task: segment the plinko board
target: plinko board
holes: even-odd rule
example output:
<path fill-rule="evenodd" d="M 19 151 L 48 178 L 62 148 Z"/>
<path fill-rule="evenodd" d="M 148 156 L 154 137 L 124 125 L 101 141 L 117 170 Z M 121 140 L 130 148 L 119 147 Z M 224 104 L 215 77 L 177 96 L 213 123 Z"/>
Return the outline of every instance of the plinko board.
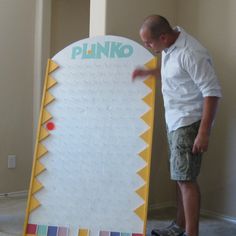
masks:
<path fill-rule="evenodd" d="M 145 66 L 153 69 L 156 65 L 156 60 L 150 52 L 135 42 L 126 38 L 114 36 L 102 36 L 86 39 L 73 43 L 54 56 L 48 63 L 42 101 L 34 159 L 23 235 L 54 236 L 138 236 L 145 235 L 148 199 L 150 165 L 154 112 L 155 84 L 155 78 L 148 78 L 132 81 L 131 76 L 134 69 L 138 66 Z"/>

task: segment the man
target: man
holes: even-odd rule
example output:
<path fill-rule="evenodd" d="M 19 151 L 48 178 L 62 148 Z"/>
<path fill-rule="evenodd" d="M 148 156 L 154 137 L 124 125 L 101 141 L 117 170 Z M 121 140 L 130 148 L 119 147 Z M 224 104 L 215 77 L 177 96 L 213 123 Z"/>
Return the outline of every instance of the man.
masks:
<path fill-rule="evenodd" d="M 170 171 L 171 179 L 176 181 L 177 189 L 177 215 L 176 222 L 164 230 L 153 229 L 152 234 L 158 236 L 178 235 L 197 236 L 199 231 L 200 192 L 197 179 L 200 169 L 202 153 L 207 151 L 212 124 L 214 120 L 217 107 L 218 101 L 221 96 L 221 91 L 212 63 L 212 61 L 207 51 L 198 41 L 188 34 L 180 27 L 172 28 L 169 23 L 164 17 L 157 15 L 151 15 L 144 20 L 140 30 L 140 36 L 145 46 L 156 53 L 162 53 L 161 62 L 161 68 L 157 68 L 153 70 L 137 69 L 133 72 L 132 79 L 149 75 L 161 75 L 164 104 L 170 154 Z"/>

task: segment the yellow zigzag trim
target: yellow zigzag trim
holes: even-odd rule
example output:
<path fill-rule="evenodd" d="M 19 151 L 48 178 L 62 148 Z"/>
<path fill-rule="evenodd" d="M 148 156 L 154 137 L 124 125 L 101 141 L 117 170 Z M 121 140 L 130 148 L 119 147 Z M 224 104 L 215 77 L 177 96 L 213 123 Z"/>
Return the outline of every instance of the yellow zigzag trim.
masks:
<path fill-rule="evenodd" d="M 155 80 L 154 76 L 150 76 L 145 80 L 142 82 L 145 83 L 148 87 L 152 89 L 155 85 Z"/>
<path fill-rule="evenodd" d="M 136 173 L 139 175 L 146 183 L 148 176 L 148 166 L 147 165 Z"/>
<path fill-rule="evenodd" d="M 140 136 L 148 145 L 150 141 L 150 140 L 152 137 L 152 131 L 153 130 L 149 129 L 142 134 Z"/>
<path fill-rule="evenodd" d="M 151 126 L 151 124 L 153 120 L 153 109 L 151 109 L 142 116 L 141 115 L 141 119 L 148 125 Z"/>
<path fill-rule="evenodd" d="M 43 171 L 47 169 L 45 167 L 41 162 L 37 161 L 36 163 L 35 172 L 35 176 L 37 176 L 43 172 Z"/>
<path fill-rule="evenodd" d="M 146 162 L 148 162 L 149 161 L 150 149 L 149 147 L 145 149 L 139 153 L 139 156 Z"/>
<path fill-rule="evenodd" d="M 52 119 L 52 115 L 45 109 L 43 110 L 42 119 L 42 124 L 46 123 L 48 120 Z"/>
<path fill-rule="evenodd" d="M 136 192 L 143 200 L 146 200 L 146 188 L 147 190 L 146 184 L 144 185 L 138 189 L 137 188 Z"/>
<path fill-rule="evenodd" d="M 152 92 L 147 95 L 142 99 L 145 103 L 151 107 L 153 106 L 153 93 Z"/>
<path fill-rule="evenodd" d="M 89 230 L 87 229 L 79 229 L 79 231 L 78 236 L 88 236 L 89 234 Z"/>
<path fill-rule="evenodd" d="M 154 113 L 155 93 L 155 89 L 156 79 L 154 76 L 150 76 L 142 82 L 151 89 L 151 92 L 149 93 L 142 99 L 150 108 L 146 113 L 141 116 L 141 119 L 151 128 L 149 128 L 143 133 L 139 136 L 148 144 L 147 148 L 146 148 L 139 153 L 140 158 L 142 158 L 147 164 L 146 166 L 137 172 L 137 174 L 146 182 L 143 186 L 136 190 L 136 194 L 137 194 L 144 200 L 144 204 L 140 206 L 134 211 L 141 220 L 144 221 L 143 231 L 143 235 L 146 235 L 147 208 L 148 200 L 149 187 L 150 165 L 151 156 L 152 142 L 153 127 Z M 147 63 L 145 65 L 148 69 L 152 69 L 156 68 L 157 64 L 157 58 L 154 58 Z"/>
<path fill-rule="evenodd" d="M 157 64 L 157 57 L 154 57 L 154 58 L 150 60 L 150 61 L 145 64 L 145 67 L 149 68 L 147 69 L 152 69 L 156 68 Z"/>
<path fill-rule="evenodd" d="M 48 137 L 50 135 L 48 131 L 42 126 L 41 127 L 39 138 L 39 141 L 41 141 Z"/>
<path fill-rule="evenodd" d="M 142 205 L 133 211 L 140 217 L 140 218 L 143 222 L 144 221 L 146 217 L 145 216 L 145 204 Z"/>
<path fill-rule="evenodd" d="M 47 65 L 45 80 L 42 99 L 41 105 L 41 109 L 40 114 L 38 126 L 37 136 L 35 148 L 34 159 L 33 163 L 31 179 L 30 184 L 29 195 L 27 205 L 24 227 L 23 235 L 26 235 L 26 231 L 30 213 L 34 210 L 40 206 L 40 202 L 33 196 L 36 192 L 40 191 L 44 186 L 35 178 L 40 174 L 46 169 L 44 165 L 38 160 L 49 151 L 40 142 L 49 136 L 49 132 L 42 125 L 49 120 L 52 119 L 52 115 L 44 108 L 55 99 L 48 91 L 51 88 L 57 83 L 55 79 L 50 76 L 49 74 L 56 70 L 59 66 L 56 63 L 49 59 Z"/>
<path fill-rule="evenodd" d="M 39 159 L 49 151 L 44 147 L 44 145 L 40 143 L 38 144 L 37 155 L 37 159 Z"/>
<path fill-rule="evenodd" d="M 55 100 L 55 97 L 53 96 L 48 92 L 46 92 L 44 103 L 44 106 L 46 106 Z"/>
<path fill-rule="evenodd" d="M 33 196 L 31 196 L 31 198 L 29 208 L 30 213 L 31 212 L 40 206 L 40 204 L 38 200 Z"/>
<path fill-rule="evenodd" d="M 153 76 L 149 76 L 144 82 L 147 86 L 153 90 L 155 87 L 155 77 Z M 146 67 L 149 69 L 155 69 L 157 66 L 157 57 L 155 57 L 145 64 L 145 68 Z"/>
<path fill-rule="evenodd" d="M 35 177 L 33 184 L 32 194 L 36 193 L 37 192 L 43 188 L 43 186 Z"/>
<path fill-rule="evenodd" d="M 54 61 L 50 60 L 49 61 L 49 65 L 48 74 L 50 74 L 51 73 L 59 67 Z"/>
<path fill-rule="evenodd" d="M 53 78 L 50 76 L 48 76 L 48 79 L 46 89 L 48 90 L 56 84 L 57 84 L 57 81 Z"/>

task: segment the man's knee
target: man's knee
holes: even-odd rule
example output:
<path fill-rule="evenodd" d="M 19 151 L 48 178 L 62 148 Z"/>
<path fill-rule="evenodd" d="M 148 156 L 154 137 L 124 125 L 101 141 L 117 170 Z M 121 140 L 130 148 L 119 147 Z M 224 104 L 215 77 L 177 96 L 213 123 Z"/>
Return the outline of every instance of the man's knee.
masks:
<path fill-rule="evenodd" d="M 196 188 L 197 187 L 198 189 L 198 185 L 196 181 L 177 181 L 178 188 L 179 187 L 182 191 L 183 189 Z"/>

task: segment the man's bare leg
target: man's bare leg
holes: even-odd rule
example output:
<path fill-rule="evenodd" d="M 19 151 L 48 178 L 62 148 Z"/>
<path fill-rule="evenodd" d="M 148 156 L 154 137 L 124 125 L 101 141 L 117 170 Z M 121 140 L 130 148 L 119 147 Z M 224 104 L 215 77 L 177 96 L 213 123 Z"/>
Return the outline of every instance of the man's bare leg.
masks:
<path fill-rule="evenodd" d="M 189 236 L 198 236 L 199 230 L 199 224 L 200 204 L 200 191 L 197 182 L 189 181 L 178 181 L 178 184 L 182 194 L 183 205 L 186 224 L 185 230 L 186 228 L 186 234 Z"/>
<path fill-rule="evenodd" d="M 177 182 L 176 184 L 176 189 L 177 211 L 176 220 L 176 224 L 182 228 L 185 229 L 185 219 L 183 203 L 181 191 L 179 186 Z"/>

